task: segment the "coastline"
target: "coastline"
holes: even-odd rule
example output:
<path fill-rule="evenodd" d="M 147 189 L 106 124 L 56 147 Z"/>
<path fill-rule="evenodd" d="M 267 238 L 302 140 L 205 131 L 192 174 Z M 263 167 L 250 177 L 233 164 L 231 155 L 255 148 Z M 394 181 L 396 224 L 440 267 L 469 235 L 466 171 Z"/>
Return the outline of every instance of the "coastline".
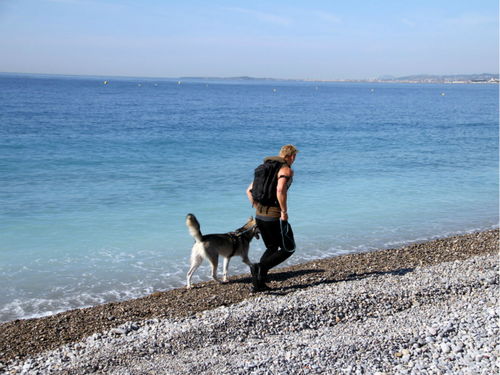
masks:
<path fill-rule="evenodd" d="M 205 311 L 235 304 L 245 300 L 257 299 L 264 294 L 250 294 L 250 276 L 247 274 L 231 277 L 229 284 L 219 284 L 209 281 L 198 284 L 191 290 L 180 288 L 163 292 L 157 292 L 142 298 L 69 311 L 46 317 L 24 320 L 17 320 L 0 324 L 0 365 L 5 366 L 9 360 L 19 360 L 78 341 L 97 333 L 112 329 L 131 321 L 142 321 L 150 319 L 178 319 L 200 315 Z M 335 284 L 340 282 L 358 280 L 373 276 L 391 274 L 397 275 L 411 272 L 418 267 L 424 267 L 451 261 L 462 260 L 478 255 L 498 254 L 499 229 L 451 237 L 421 243 L 410 244 L 401 248 L 343 255 L 331 258 L 317 260 L 275 270 L 270 275 L 270 285 L 274 290 L 264 295 L 285 296 L 314 286 Z"/>
<path fill-rule="evenodd" d="M 141 80 L 152 81 L 152 80 L 177 82 L 192 81 L 200 81 L 204 82 L 217 81 L 226 82 L 231 81 L 250 82 L 254 81 L 275 82 L 300 82 L 323 83 L 382 83 L 431 84 L 500 84 L 498 74 L 487 73 L 479 74 L 431 75 L 420 74 L 402 77 L 380 78 L 346 78 L 326 79 L 304 78 L 283 78 L 261 77 L 239 76 L 232 77 L 202 76 L 170 77 L 144 76 L 125 76 L 73 74 L 38 73 L 16 72 L 0 72 L 0 76 L 17 77 L 51 78 L 51 77 L 74 78 L 95 79 L 108 81 L 109 79 L 122 80 Z"/>

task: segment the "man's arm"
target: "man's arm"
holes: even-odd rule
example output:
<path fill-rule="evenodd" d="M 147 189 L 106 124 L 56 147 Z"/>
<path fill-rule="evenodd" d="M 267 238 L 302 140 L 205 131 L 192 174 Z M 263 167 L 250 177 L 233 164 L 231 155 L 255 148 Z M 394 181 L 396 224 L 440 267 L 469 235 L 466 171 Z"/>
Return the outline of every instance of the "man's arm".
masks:
<path fill-rule="evenodd" d="M 287 181 L 291 178 L 292 174 L 292 170 L 288 167 L 282 167 L 278 173 L 277 196 L 281 211 L 281 220 L 288 221 L 287 204 Z M 286 177 L 280 177 L 284 175 Z"/>
<path fill-rule="evenodd" d="M 247 196 L 249 200 L 252 205 L 252 207 L 253 207 L 255 203 L 253 199 L 252 192 L 251 192 L 253 185 L 253 181 L 248 187 L 246 191 Z"/>

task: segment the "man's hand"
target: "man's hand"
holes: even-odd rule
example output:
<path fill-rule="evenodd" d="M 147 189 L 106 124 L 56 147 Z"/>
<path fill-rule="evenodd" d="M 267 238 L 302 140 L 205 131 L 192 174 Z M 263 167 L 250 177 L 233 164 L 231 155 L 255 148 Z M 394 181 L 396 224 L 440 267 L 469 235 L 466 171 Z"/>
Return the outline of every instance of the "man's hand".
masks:
<path fill-rule="evenodd" d="M 281 214 L 280 219 L 283 221 L 288 221 L 288 215 L 287 213 L 282 211 Z"/>

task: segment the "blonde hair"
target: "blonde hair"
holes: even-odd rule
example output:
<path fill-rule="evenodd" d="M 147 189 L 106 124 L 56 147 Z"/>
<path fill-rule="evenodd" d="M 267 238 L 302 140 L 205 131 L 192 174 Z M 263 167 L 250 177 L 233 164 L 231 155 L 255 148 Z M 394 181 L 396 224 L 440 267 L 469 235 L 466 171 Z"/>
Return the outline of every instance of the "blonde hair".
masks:
<path fill-rule="evenodd" d="M 280 151 L 280 154 L 278 154 L 282 157 L 291 156 L 297 154 L 299 151 L 294 145 L 290 144 L 283 146 Z"/>

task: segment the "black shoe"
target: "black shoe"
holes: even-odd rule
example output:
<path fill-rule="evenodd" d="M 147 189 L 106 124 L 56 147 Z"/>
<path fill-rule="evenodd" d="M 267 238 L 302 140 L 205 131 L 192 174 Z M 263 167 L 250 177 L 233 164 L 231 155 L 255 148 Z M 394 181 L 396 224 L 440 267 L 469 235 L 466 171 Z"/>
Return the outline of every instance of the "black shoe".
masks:
<path fill-rule="evenodd" d="M 250 268 L 252 279 L 252 283 L 253 287 L 252 290 L 254 289 L 258 289 L 259 287 L 259 281 L 258 276 L 260 272 L 260 268 L 259 264 L 255 263 L 250 266 Z"/>
<path fill-rule="evenodd" d="M 263 283 L 259 284 L 261 285 L 256 286 L 252 286 L 251 291 L 253 293 L 264 292 L 272 290 L 273 289 Z"/>

